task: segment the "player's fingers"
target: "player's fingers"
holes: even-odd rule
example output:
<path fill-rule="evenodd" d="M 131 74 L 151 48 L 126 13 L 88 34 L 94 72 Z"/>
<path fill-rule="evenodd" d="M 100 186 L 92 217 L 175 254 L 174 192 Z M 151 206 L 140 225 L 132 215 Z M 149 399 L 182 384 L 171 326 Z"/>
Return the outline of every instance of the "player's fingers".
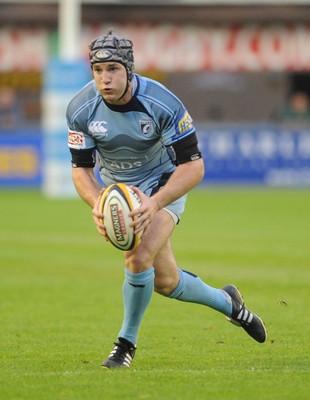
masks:
<path fill-rule="evenodd" d="M 133 221 L 130 225 L 134 228 L 134 232 L 137 233 L 138 233 L 146 229 L 147 226 L 151 223 L 152 219 L 151 214 L 145 215 L 147 214 L 144 214 L 139 217 L 133 220 Z"/>
<path fill-rule="evenodd" d="M 93 218 L 100 219 L 102 220 L 103 218 L 103 213 L 94 208 L 92 211 Z"/>
<path fill-rule="evenodd" d="M 134 231 L 135 234 L 139 234 L 137 233 L 144 231 L 147 227 L 149 224 L 150 223 L 142 223 L 144 224 L 140 224 Z"/>
<path fill-rule="evenodd" d="M 143 200 L 143 198 L 147 197 L 142 191 L 135 186 L 130 186 L 131 189 L 137 194 L 141 201 Z"/>
<path fill-rule="evenodd" d="M 105 226 L 102 224 L 96 224 L 96 227 L 99 234 L 104 237 L 106 241 L 109 241 L 108 237 L 106 233 Z"/>
<path fill-rule="evenodd" d="M 99 233 L 100 234 L 106 238 L 107 238 L 105 227 L 103 220 L 103 214 L 98 212 L 94 209 L 93 209 L 92 213 L 94 222 L 96 226 L 97 230 Z"/>

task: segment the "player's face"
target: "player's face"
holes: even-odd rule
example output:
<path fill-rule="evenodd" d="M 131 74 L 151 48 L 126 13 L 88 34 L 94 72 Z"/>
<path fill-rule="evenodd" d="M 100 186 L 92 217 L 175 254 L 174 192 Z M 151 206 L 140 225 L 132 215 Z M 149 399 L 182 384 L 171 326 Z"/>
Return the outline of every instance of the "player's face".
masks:
<path fill-rule="evenodd" d="M 93 75 L 97 88 L 105 100 L 107 102 L 111 104 L 117 104 L 119 105 L 127 103 L 130 99 L 131 95 L 129 90 L 122 98 L 127 85 L 127 75 L 125 67 L 122 64 L 114 62 L 106 62 L 104 63 L 95 63 L 93 66 Z"/>

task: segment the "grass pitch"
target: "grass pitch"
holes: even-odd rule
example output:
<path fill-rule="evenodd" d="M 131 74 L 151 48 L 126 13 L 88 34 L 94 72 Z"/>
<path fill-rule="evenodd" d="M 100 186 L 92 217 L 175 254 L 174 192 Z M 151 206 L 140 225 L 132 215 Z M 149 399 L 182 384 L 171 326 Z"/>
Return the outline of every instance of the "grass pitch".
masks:
<path fill-rule="evenodd" d="M 211 285 L 219 287 L 234 282 L 240 289 L 248 306 L 260 315 L 266 323 L 269 335 L 266 344 L 257 344 L 241 329 L 229 324 L 221 314 L 202 306 L 184 303 L 154 295 L 145 316 L 140 333 L 137 355 L 130 369 L 104 370 L 100 368 L 101 361 L 109 354 L 121 324 L 122 316 L 121 289 L 124 271 L 122 254 L 97 235 L 89 208 L 80 200 L 47 200 L 39 192 L 4 191 L 0 193 L 1 216 L 0 231 L 0 319 L 0 399 L 44 400 L 143 399 L 194 400 L 199 399 L 241 399 L 300 400 L 309 398 L 309 359 L 310 205 L 310 192 L 306 190 L 208 189 L 191 192 L 184 216 L 173 237 L 174 247 L 180 266 L 197 274 Z"/>

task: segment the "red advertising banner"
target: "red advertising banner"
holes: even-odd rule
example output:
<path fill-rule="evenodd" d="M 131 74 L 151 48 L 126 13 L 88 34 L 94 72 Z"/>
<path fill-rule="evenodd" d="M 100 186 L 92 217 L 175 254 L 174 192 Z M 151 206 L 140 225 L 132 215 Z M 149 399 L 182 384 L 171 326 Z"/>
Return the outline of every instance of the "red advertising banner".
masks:
<path fill-rule="evenodd" d="M 294 71 L 299 72 L 310 71 L 310 24 L 285 25 L 281 24 L 263 25 L 256 24 L 237 26 L 201 26 L 189 25 L 181 26 L 170 24 L 163 25 L 145 24 L 133 24 L 121 25 L 113 24 L 116 31 L 127 36 L 133 40 L 135 52 L 135 62 L 137 70 L 190 71 L 210 70 L 215 71 Z M 0 72 L 12 69 L 27 70 L 41 70 L 49 60 L 49 38 L 51 33 L 43 29 L 34 30 L 2 28 L 0 32 Z M 87 58 L 88 43 L 95 37 L 106 32 L 110 26 L 100 25 L 83 27 L 79 47 L 81 56 Z"/>
<path fill-rule="evenodd" d="M 125 31 L 134 41 L 136 52 L 136 65 L 143 70 L 154 69 L 169 71 L 195 71 L 202 70 L 225 71 L 310 71 L 310 24 L 289 26 L 279 25 L 264 26 L 258 25 L 251 25 L 236 27 L 204 27 L 189 26 L 179 27 L 170 25 L 154 27 L 139 26 L 130 28 Z"/>

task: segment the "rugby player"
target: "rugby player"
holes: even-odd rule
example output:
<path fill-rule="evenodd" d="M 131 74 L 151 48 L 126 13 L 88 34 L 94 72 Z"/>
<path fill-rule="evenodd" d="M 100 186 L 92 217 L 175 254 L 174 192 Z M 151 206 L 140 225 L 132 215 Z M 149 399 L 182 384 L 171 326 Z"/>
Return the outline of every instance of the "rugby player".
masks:
<path fill-rule="evenodd" d="M 204 176 L 204 165 L 192 119 L 182 102 L 170 91 L 158 82 L 134 73 L 133 42 L 109 30 L 106 34 L 98 37 L 89 44 L 89 55 L 93 78 L 71 101 L 67 109 L 68 143 L 72 158 L 72 176 L 78 194 L 92 209 L 93 218 L 99 233 L 107 238 L 99 207 L 100 196 L 105 187 L 113 183 L 121 182 L 131 186 L 141 199 L 143 204 L 132 213 L 139 215 L 134 224 L 137 232 L 143 230 L 142 242 L 133 250 L 124 252 L 125 262 L 125 276 L 123 287 L 124 316 L 113 350 L 101 365 L 106 368 L 129 367 L 135 355 L 139 328 L 154 291 L 168 298 L 204 305 L 224 314 L 231 322 L 243 328 L 252 338 L 261 343 L 266 340 L 266 329 L 261 319 L 247 308 L 238 289 L 230 284 L 222 288 L 211 287 L 193 273 L 179 268 L 171 246 L 171 236 L 183 213 L 188 192 L 198 185 Z M 104 188 L 97 182 L 94 171 L 97 153 L 99 159 L 101 176 Z"/>

